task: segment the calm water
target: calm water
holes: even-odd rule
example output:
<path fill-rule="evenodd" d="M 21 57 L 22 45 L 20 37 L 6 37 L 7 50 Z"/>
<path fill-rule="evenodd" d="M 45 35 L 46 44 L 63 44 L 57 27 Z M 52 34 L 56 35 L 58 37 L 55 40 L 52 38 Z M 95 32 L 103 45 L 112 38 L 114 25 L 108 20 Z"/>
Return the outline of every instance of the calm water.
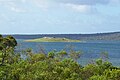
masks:
<path fill-rule="evenodd" d="M 93 60 L 100 57 L 100 53 L 106 51 L 110 54 L 108 54 L 109 58 L 109 61 L 113 63 L 113 65 L 118 66 L 120 66 L 120 41 L 96 41 L 92 42 L 94 41 L 80 42 L 74 42 L 70 43 L 66 42 L 45 42 L 41 43 L 31 42 L 23 42 L 23 40 L 18 40 L 18 44 L 19 44 L 17 47 L 17 49 L 19 49 L 32 48 L 34 52 L 39 52 L 41 47 L 43 50 L 44 48 L 45 52 L 48 52 L 52 50 L 56 50 L 58 51 L 64 49 L 69 49 L 69 48 L 71 45 L 73 49 L 77 51 L 82 51 L 83 53 L 83 54 L 79 60 L 78 61 L 80 64 L 85 65 L 92 61 Z"/>

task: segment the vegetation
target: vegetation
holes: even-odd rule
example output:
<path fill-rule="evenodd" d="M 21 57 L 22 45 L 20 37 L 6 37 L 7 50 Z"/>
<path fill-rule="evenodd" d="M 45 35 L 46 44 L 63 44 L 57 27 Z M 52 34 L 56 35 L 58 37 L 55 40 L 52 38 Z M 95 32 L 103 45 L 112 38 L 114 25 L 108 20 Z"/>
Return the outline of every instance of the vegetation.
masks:
<path fill-rule="evenodd" d="M 0 70 L 0 80 L 120 80 L 120 68 L 114 66 L 109 62 L 101 58 L 96 60 L 95 63 L 92 63 L 85 66 L 82 66 L 78 63 L 75 61 L 80 57 L 81 53 L 82 52 L 78 52 L 71 50 L 68 52 L 62 50 L 58 52 L 56 51 L 52 51 L 47 54 L 41 53 L 33 53 L 31 49 L 28 49 L 24 51 L 22 51 L 18 53 L 15 52 L 14 49 L 17 44 L 14 38 L 13 37 L 9 37 L 3 38 L 1 35 L 0 38 L 0 57 L 1 61 Z M 4 42 L 7 43 L 4 47 Z M 106 53 L 101 53 L 106 55 L 108 54 Z M 4 62 L 3 60 L 4 57 Z"/>
<path fill-rule="evenodd" d="M 64 38 L 60 38 L 48 37 L 42 37 L 44 38 L 33 39 L 29 40 L 25 40 L 25 41 L 30 42 L 81 42 L 79 40 L 75 40 Z"/>
<path fill-rule="evenodd" d="M 5 62 L 11 62 L 12 61 L 12 55 L 14 55 L 14 54 L 12 54 L 12 53 L 15 53 L 13 52 L 16 45 L 17 45 L 17 42 L 14 37 L 11 36 L 8 36 L 4 38 L 2 37 L 2 35 L 0 35 L 0 55 L 1 57 L 0 56 L 1 64 L 0 65 L 4 65 Z M 11 54 L 10 54 L 11 53 Z"/>

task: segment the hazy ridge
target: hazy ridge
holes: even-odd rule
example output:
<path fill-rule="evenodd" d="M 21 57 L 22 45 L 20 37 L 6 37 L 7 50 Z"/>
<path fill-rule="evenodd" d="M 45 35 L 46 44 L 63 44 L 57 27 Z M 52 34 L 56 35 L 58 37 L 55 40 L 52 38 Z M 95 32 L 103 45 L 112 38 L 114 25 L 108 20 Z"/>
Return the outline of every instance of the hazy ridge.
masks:
<path fill-rule="evenodd" d="M 28 34 L 30 35 L 26 34 L 28 35 L 24 34 L 26 35 L 21 34 L 23 35 L 19 34 L 15 34 L 11 36 L 13 36 L 17 39 L 33 39 L 45 37 L 53 37 L 66 38 L 74 39 L 81 40 L 120 40 L 120 32 L 112 32 L 108 33 L 103 33 L 89 34 Z M 6 36 L 5 34 L 4 36 Z"/>

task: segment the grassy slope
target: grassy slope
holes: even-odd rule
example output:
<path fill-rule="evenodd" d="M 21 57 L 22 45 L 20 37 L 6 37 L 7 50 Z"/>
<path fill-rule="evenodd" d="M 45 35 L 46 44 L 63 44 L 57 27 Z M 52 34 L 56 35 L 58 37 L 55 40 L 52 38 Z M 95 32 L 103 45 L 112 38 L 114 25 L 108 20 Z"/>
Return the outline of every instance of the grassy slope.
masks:
<path fill-rule="evenodd" d="M 59 38 L 47 37 L 42 37 L 44 38 L 33 39 L 29 40 L 25 40 L 25 41 L 30 42 L 81 42 L 79 40 L 75 40 L 64 38 Z"/>

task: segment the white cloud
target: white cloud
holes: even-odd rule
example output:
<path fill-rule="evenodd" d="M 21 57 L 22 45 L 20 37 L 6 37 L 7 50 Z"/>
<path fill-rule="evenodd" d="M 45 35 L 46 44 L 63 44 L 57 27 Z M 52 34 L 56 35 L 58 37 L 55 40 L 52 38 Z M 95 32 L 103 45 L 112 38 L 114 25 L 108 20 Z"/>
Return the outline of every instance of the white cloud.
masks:
<path fill-rule="evenodd" d="M 0 5 L 4 7 L 4 8 L 8 8 L 7 9 L 12 11 L 15 12 L 20 13 L 27 12 L 27 10 L 22 6 L 24 2 L 25 4 L 26 0 L 17 0 L 19 1 L 15 0 L 0 0 Z"/>
<path fill-rule="evenodd" d="M 22 3 L 26 3 L 28 1 L 26 0 L 21 0 Z"/>
<path fill-rule="evenodd" d="M 43 10 L 45 10 L 45 11 L 49 8 L 49 4 L 48 0 L 32 0 L 32 1 L 35 5 Z"/>
<path fill-rule="evenodd" d="M 24 9 L 12 6 L 10 7 L 11 11 L 13 11 L 18 13 L 22 13 L 23 11 L 23 13 L 27 11 Z"/>
<path fill-rule="evenodd" d="M 12 2 L 7 5 L 8 7 L 9 8 L 11 9 L 9 10 L 20 13 L 27 12 L 27 10 L 26 10 L 20 6 L 13 2 Z"/>
<path fill-rule="evenodd" d="M 80 5 L 76 4 L 72 4 L 68 3 L 63 5 L 67 6 L 65 7 L 69 7 L 68 8 L 81 13 L 91 13 L 96 11 L 95 7 L 94 9 L 93 6 L 89 5 L 82 5 L 78 4 Z"/>
<path fill-rule="evenodd" d="M 6 2 L 11 1 L 9 2 L 14 1 L 16 0 L 0 0 L 0 2 Z"/>
<path fill-rule="evenodd" d="M 103 4 L 108 4 L 110 0 L 56 0 L 57 2 L 66 3 L 76 4 L 81 5 L 93 5 L 100 4 L 105 5 Z"/>

